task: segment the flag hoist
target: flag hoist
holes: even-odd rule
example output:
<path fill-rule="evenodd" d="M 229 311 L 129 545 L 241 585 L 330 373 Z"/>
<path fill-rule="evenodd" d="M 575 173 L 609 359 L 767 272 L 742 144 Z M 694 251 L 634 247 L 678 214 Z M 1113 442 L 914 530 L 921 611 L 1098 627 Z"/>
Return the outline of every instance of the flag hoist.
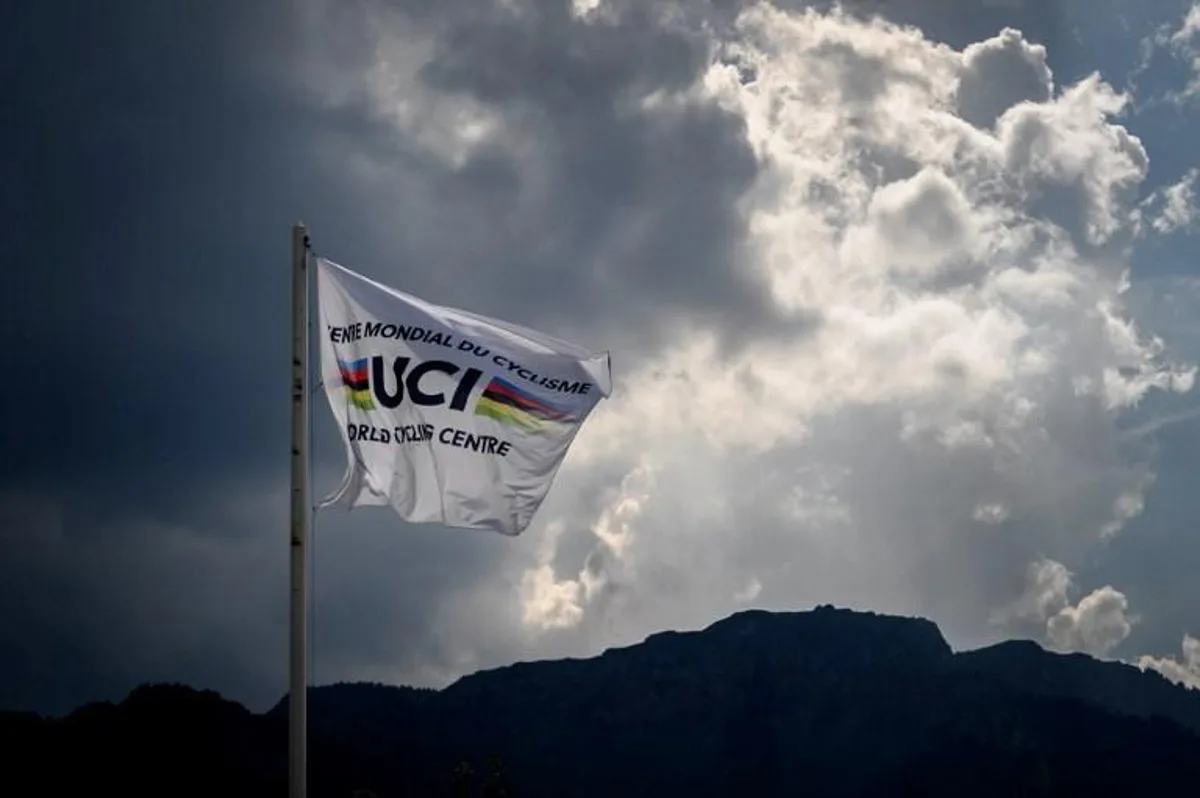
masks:
<path fill-rule="evenodd" d="M 593 353 L 535 330 L 464 310 L 436 305 L 382 284 L 312 253 L 306 227 L 299 223 L 293 227 L 292 411 L 289 720 L 289 776 L 291 798 L 306 796 L 306 715 L 308 604 L 307 552 L 313 511 L 320 508 L 390 505 L 403 521 L 485 530 L 516 537 L 528 527 L 578 431 L 598 402 L 612 391 L 609 353 Z M 315 269 L 320 382 L 345 445 L 347 462 L 343 478 L 333 493 L 314 507 L 310 490 L 310 293 Z"/>

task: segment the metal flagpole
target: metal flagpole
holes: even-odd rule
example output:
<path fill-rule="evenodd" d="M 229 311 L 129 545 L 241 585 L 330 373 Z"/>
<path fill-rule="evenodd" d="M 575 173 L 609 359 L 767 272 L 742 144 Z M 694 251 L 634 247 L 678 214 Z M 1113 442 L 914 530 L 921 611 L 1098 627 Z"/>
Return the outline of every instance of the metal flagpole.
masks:
<path fill-rule="evenodd" d="M 307 645 L 307 613 L 308 591 L 307 552 L 312 512 L 310 497 L 308 460 L 309 452 L 309 258 L 307 229 L 302 222 L 292 227 L 292 345 L 291 494 L 290 548 L 291 562 L 290 593 L 289 734 L 289 798 L 306 798 L 307 750 L 307 728 L 306 695 L 308 676 Z"/>

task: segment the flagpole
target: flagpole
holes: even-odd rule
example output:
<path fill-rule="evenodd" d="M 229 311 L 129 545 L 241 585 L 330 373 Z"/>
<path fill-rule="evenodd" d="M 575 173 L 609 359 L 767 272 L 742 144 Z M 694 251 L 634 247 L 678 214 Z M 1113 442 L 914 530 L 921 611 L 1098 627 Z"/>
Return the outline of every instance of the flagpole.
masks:
<path fill-rule="evenodd" d="M 307 727 L 306 696 L 308 677 L 307 644 L 307 619 L 308 587 L 307 552 L 312 510 L 309 485 L 309 311 L 308 234 L 304 223 L 296 223 L 292 229 L 292 367 L 290 548 L 291 566 L 290 589 L 289 736 L 289 798 L 306 798 L 307 750 Z"/>

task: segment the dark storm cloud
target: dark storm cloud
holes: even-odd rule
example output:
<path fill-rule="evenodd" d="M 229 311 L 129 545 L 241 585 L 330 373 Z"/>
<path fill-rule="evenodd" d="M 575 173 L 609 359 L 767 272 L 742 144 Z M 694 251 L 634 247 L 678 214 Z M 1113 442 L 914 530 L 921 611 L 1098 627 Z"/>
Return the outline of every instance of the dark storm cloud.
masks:
<path fill-rule="evenodd" d="M 501 142 L 483 147 L 457 167 L 435 161 L 360 97 L 330 109 L 280 83 L 286 73 L 321 69 L 313 55 L 352 75 L 366 71 L 372 42 L 361 19 L 330 12 L 304 23 L 306 4 L 277 4 L 273 14 L 231 3 L 208 6 L 203 14 L 168 13 L 161 4 L 127 3 L 118 14 L 59 10 L 49 3 L 30 5 L 10 29 L 21 33 L 6 57 L 19 80 L 11 105 L 22 110 L 4 150 L 13 174 L 4 187 L 4 208 L 20 223 L 8 248 L 17 283 L 4 297 L 5 319 L 29 342 L 11 367 L 40 373 L 39 412 L 23 396 L 3 399 L 6 417 L 27 419 L 11 430 L 13 453 L 1 475 L 61 479 L 63 464 L 42 445 L 48 436 L 72 442 L 76 455 L 67 467 L 89 477 L 101 461 L 115 474 L 150 465 L 164 489 L 192 468 L 225 474 L 267 468 L 285 444 L 272 386 L 286 387 L 287 224 L 300 217 L 310 222 L 319 252 L 411 290 L 577 336 L 596 348 L 644 349 L 683 312 L 730 333 L 789 324 L 774 315 L 764 287 L 734 264 L 744 223 L 733 203 L 757 173 L 739 118 L 695 102 L 669 112 L 638 114 L 624 106 L 655 91 L 684 89 L 708 59 L 702 36 L 662 27 L 638 10 L 612 25 L 579 25 L 561 3 L 539 3 L 519 15 L 488 13 L 477 4 L 408 4 L 422 34 L 438 33 L 434 54 L 417 79 L 432 92 L 469 96 L 506 114 L 519 136 L 535 141 L 534 164 L 517 161 Z M 385 174 L 367 186 L 357 183 L 347 163 L 365 155 Z M 512 210 L 515 195 L 530 191 L 535 169 L 547 182 L 518 214 Z M 407 214 L 400 203 L 416 192 L 425 206 Z"/>
<path fill-rule="evenodd" d="M 26 387 L 0 398 L 5 425 L 0 485 L 4 551 L 0 599 L 6 609 L 0 631 L 0 706 L 62 711 L 91 698 L 116 698 L 144 679 L 184 679 L 260 703 L 276 699 L 283 690 L 286 562 L 282 542 L 287 510 L 281 493 L 287 447 L 288 225 L 299 216 L 352 219 L 353 194 L 307 166 L 322 135 L 370 137 L 371 124 L 344 114 L 316 113 L 286 92 L 246 78 L 261 74 L 264 40 L 247 32 L 246 3 L 207 4 L 200 14 L 172 13 L 164 3 L 126 3 L 117 8 L 45 2 L 12 8 L 3 53 L 7 101 L 0 204 L 10 221 L 0 316 L 12 345 L 4 348 L 3 369 Z M 350 588 L 324 605 L 333 616 L 365 586 L 428 583 L 422 568 L 452 557 L 463 583 L 472 576 L 472 557 L 445 546 L 379 574 L 361 562 Z M 430 612 L 434 593 L 416 593 L 399 613 L 387 606 L 365 617 L 420 628 L 410 615 Z M 362 618 L 341 628 L 365 630 L 368 644 L 377 637 Z"/>
<path fill-rule="evenodd" d="M 7 76 L 0 206 L 12 222 L 6 249 L 8 289 L 0 295 L 0 316 L 11 341 L 1 365 L 28 388 L 3 393 L 4 451 L 0 472 L 7 566 L 0 599 L 10 608 L 0 641 L 0 704 L 61 710 L 88 698 L 115 697 L 143 678 L 187 678 L 262 703 L 282 691 L 285 549 L 272 545 L 284 528 L 287 430 L 288 226 L 299 217 L 311 223 L 318 251 L 390 283 L 622 351 L 626 363 L 684 313 L 735 331 L 789 325 L 769 313 L 765 290 L 733 267 L 743 222 L 732 204 L 757 171 L 739 119 L 692 103 L 666 113 L 630 114 L 620 103 L 690 84 L 707 62 L 702 38 L 682 30 L 665 30 L 639 11 L 613 26 L 581 26 L 559 4 L 541 3 L 506 21 L 473 3 L 408 4 L 405 11 L 422 36 L 436 35 L 433 57 L 416 78 L 428 91 L 469 96 L 508 115 L 534 143 L 534 163 L 516 161 L 503 145 L 485 146 L 457 167 L 433 159 L 379 112 L 378 99 L 354 92 L 330 106 L 305 90 L 304 75 L 341 74 L 355 80 L 371 66 L 370 19 L 337 5 L 221 2 L 187 8 L 142 1 L 109 7 L 41 1 L 9 10 L 2 56 Z M 468 586 L 501 551 L 463 536 L 412 532 L 402 557 L 379 554 L 394 542 L 396 523 L 374 516 L 337 523 L 360 536 L 333 538 L 324 550 L 339 589 L 321 597 L 333 661 L 400 666 L 437 648 L 428 624 L 441 588 Z M 318 493 L 331 483 L 343 456 L 317 394 Z M 532 166 L 549 178 L 537 200 L 513 217 L 510 198 L 530 183 Z M 357 158 L 377 165 L 382 177 L 365 185 L 348 166 Z M 398 200 L 416 193 L 426 208 L 405 214 Z"/>
<path fill-rule="evenodd" d="M 286 382 L 286 328 L 286 253 L 279 246 L 306 186 L 292 178 L 287 164 L 304 158 L 304 144 L 286 133 L 302 115 L 283 98 L 266 96 L 238 85 L 237 58 L 223 47 L 222 27 L 239 20 L 232 3 L 195 16 L 166 14 L 161 4 L 125 3 L 119 13 L 77 4 L 36 3 L 23 5 L 4 51 L 8 73 L 20 76 L 11 87 L 19 124 L 6 126 L 5 157 L 13 167 L 0 192 L 13 225 L 7 254 L 14 287 L 4 294 L 3 314 L 27 346 L 5 352 L 8 372 L 37 376 L 28 394 L 6 393 L 3 406 L 14 456 L 3 463 L 3 478 L 66 480 L 105 468 L 148 479 L 152 490 L 160 474 L 173 482 L 190 469 L 238 468 L 276 438 L 275 449 L 284 446 L 265 412 L 273 386 Z M 69 446 L 73 457 L 62 459 L 57 446 Z M 218 417 L 233 427 L 221 432 Z"/>
<path fill-rule="evenodd" d="M 373 165 L 388 177 L 363 205 L 396 208 L 407 184 L 420 186 L 423 201 L 411 202 L 413 218 L 397 212 L 385 222 L 396 229 L 394 245 L 373 269 L 383 277 L 428 282 L 433 293 L 451 303 L 471 303 L 485 312 L 533 320 L 598 347 L 643 350 L 656 344 L 660 333 L 678 323 L 680 312 L 720 330 L 734 345 L 749 332 L 802 330 L 812 320 L 781 318 L 758 277 L 740 268 L 737 244 L 746 223 L 734 205 L 758 173 L 741 119 L 712 105 L 695 101 L 643 113 L 638 104 L 658 93 L 682 92 L 699 77 L 709 62 L 708 34 L 680 26 L 664 26 L 649 5 L 627 5 L 616 20 L 585 25 L 569 14 L 569 3 L 541 2 L 502 11 L 471 3 L 439 6 L 445 19 L 421 28 L 438 32 L 431 56 L 415 75 L 422 88 L 446 97 L 464 98 L 501 117 L 499 133 L 470 152 L 461 164 L 438 171 L 426 166 L 414 180 L 409 160 L 392 157 Z M 425 230 L 449 227 L 454 233 L 431 240 Z M 403 272 L 385 274 L 402 256 L 408 263 Z M 436 267 L 436 276 L 421 277 L 419 264 Z M 376 98 L 382 115 L 396 98 Z"/>

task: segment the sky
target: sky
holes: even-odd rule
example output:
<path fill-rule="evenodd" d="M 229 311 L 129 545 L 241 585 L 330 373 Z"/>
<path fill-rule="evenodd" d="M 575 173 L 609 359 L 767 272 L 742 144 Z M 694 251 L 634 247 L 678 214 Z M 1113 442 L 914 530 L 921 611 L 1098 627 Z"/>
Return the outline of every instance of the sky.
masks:
<path fill-rule="evenodd" d="M 933 619 L 957 650 L 1017 637 L 1152 669 L 1200 687 L 1200 490 L 1200 403 L 1194 381 L 1200 357 L 1199 207 L 1200 6 L 1184 0 L 865 0 L 861 2 L 634 0 L 271 0 L 180 5 L 134 0 L 111 6 L 43 0 L 4 8 L 0 205 L 10 222 L 0 304 L 1 368 L 31 390 L 0 393 L 0 708 L 62 713 L 91 700 L 118 700 L 143 681 L 184 681 L 265 710 L 286 692 L 290 224 L 304 220 L 318 254 L 424 299 L 510 320 L 612 355 L 614 390 L 585 423 L 532 527 L 518 538 L 404 523 L 386 507 L 323 512 L 315 519 L 312 679 L 442 686 L 467 673 L 523 660 L 592 655 L 666 629 L 697 629 L 747 607 L 796 611 L 826 604 Z M 314 492 L 332 491 L 345 463 L 332 416 L 320 395 L 314 403 Z"/>

